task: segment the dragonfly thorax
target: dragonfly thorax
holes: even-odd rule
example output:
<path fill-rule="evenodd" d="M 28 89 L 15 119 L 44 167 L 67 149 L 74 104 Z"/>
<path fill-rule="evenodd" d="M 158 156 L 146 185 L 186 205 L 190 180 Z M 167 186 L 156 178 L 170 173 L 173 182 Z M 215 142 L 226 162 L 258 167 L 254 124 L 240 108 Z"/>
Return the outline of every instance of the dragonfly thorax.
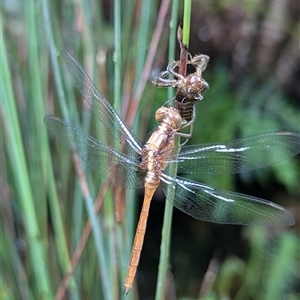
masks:
<path fill-rule="evenodd" d="M 141 167 L 148 171 L 150 177 L 153 176 L 159 176 L 162 170 L 166 169 L 167 154 L 170 150 L 174 148 L 175 143 L 174 138 L 176 131 L 179 130 L 182 122 L 182 119 L 177 110 L 178 109 L 162 107 L 156 111 L 156 120 L 161 123 L 158 127 L 151 135 L 143 148 L 143 158 L 142 162 Z"/>

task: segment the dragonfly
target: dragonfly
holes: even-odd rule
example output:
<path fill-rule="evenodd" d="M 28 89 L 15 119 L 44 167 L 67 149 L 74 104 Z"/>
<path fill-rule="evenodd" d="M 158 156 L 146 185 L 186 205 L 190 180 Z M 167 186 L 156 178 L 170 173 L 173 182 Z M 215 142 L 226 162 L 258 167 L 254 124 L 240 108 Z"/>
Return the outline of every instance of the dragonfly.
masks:
<path fill-rule="evenodd" d="M 144 200 L 135 236 L 128 271 L 124 285 L 125 294 L 132 287 L 140 258 L 146 227 L 150 204 L 154 193 L 160 184 L 166 196 L 174 194 L 173 205 L 182 211 L 195 218 L 201 220 L 224 224 L 254 225 L 269 226 L 289 226 L 294 224 L 294 219 L 291 213 L 281 206 L 266 200 L 243 194 L 217 189 L 208 185 L 181 177 L 174 177 L 168 171 L 169 167 L 177 163 L 179 173 L 202 173 L 212 175 L 240 173 L 275 164 L 294 156 L 300 152 L 300 133 L 284 131 L 265 133 L 238 139 L 225 143 L 217 144 L 187 145 L 180 147 L 176 147 L 174 141 L 177 135 L 181 136 L 180 129 L 182 122 L 182 118 L 175 107 L 161 107 L 156 111 L 155 116 L 158 126 L 143 146 L 133 132 L 125 124 L 109 102 L 96 87 L 80 65 L 69 52 L 63 50 L 61 54 L 69 72 L 84 99 L 100 122 L 120 146 L 121 151 L 98 140 L 60 118 L 48 115 L 44 119 L 44 123 L 53 135 L 75 152 L 93 169 L 113 185 L 131 189 L 140 188 L 145 188 Z"/>
<path fill-rule="evenodd" d="M 189 52 L 188 54 L 187 65 L 191 65 L 195 68 L 195 72 L 184 76 L 176 72 L 175 69 L 178 68 L 181 62 L 180 61 L 173 61 L 169 63 L 166 70 L 160 73 L 158 77 L 152 81 L 152 84 L 157 87 L 174 87 L 178 89 L 175 96 L 175 106 L 179 111 L 184 121 L 188 122 L 182 126 L 181 129 L 191 126 L 190 137 L 192 133 L 192 126 L 194 122 L 195 118 L 195 111 L 194 106 L 195 102 L 199 101 L 203 99 L 203 92 L 209 88 L 209 84 L 203 79 L 202 74 L 205 70 L 208 64 L 209 60 L 209 56 L 203 54 L 195 55 L 193 58 Z M 169 75 L 173 75 L 175 78 L 170 80 Z"/>

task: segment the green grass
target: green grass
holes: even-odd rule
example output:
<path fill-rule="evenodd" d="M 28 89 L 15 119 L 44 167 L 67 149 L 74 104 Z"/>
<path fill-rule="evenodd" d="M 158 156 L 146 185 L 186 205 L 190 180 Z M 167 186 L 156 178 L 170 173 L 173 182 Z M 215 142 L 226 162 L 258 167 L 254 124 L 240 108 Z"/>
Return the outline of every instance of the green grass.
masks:
<path fill-rule="evenodd" d="M 17 6 L 2 6 L 0 23 L 1 29 L 0 55 L 1 77 L 1 224 L 0 257 L 1 264 L 0 299 L 54 299 L 55 295 L 67 295 L 65 299 L 138 299 L 137 283 L 127 296 L 121 294 L 128 264 L 138 211 L 133 191 L 122 191 L 121 196 L 102 179 L 83 164 L 65 147 L 49 135 L 42 121 L 45 115 L 53 114 L 61 117 L 101 140 L 109 141 L 109 136 L 82 104 L 80 96 L 62 63 L 58 53 L 64 48 L 68 49 L 81 64 L 105 96 L 109 99 L 124 120 L 143 141 L 155 124 L 153 116 L 156 108 L 160 107 L 168 97 L 165 90 L 155 90 L 148 79 L 153 64 L 162 51 L 167 52 L 167 40 L 171 50 L 168 58 L 165 54 L 163 64 L 170 60 L 176 40 L 177 18 L 181 21 L 183 8 L 179 0 L 179 12 L 173 12 L 170 32 L 168 20 L 164 15 L 164 24 L 160 33 L 157 23 L 160 5 L 165 5 L 165 1 L 126 1 L 126 5 L 117 1 L 109 7 L 102 7 L 98 1 L 66 1 L 29 0 Z M 191 143 L 224 141 L 233 138 L 237 131 L 242 135 L 280 129 L 282 124 L 297 130 L 297 112 L 282 95 L 274 94 L 271 102 L 264 102 L 265 96 L 273 92 L 274 83 L 270 80 L 259 89 L 253 89 L 251 78 L 234 93 L 229 90 L 225 67 L 215 66 L 205 72 L 205 78 L 212 88 L 206 92 L 196 123 Z M 297 263 L 296 246 L 299 241 L 293 231 L 284 230 L 274 242 L 274 249 L 270 256 L 265 251 L 262 236 L 267 231 L 263 230 L 248 236 L 252 249 L 248 259 L 242 259 L 241 287 L 237 295 L 243 299 L 259 299 L 259 297 L 245 298 L 249 288 L 264 299 L 275 299 L 274 293 L 281 294 L 291 290 L 296 276 L 292 266 Z M 273 175 L 281 185 L 293 195 L 297 190 L 299 166 L 292 161 L 281 167 L 272 167 Z M 205 299 L 216 299 L 233 286 L 230 272 L 237 261 L 229 259 L 222 264 L 227 272 L 222 271 Z M 157 299 L 162 299 L 169 249 L 167 245 L 164 259 L 164 272 L 160 267 L 157 293 Z M 252 280 L 261 271 L 259 262 L 263 262 L 268 280 L 264 286 Z M 224 188 L 235 189 L 233 179 L 219 179 Z M 264 173 L 258 179 L 262 186 L 269 186 Z M 71 271 L 67 286 L 63 285 L 62 279 Z M 239 99 L 257 99 L 253 101 L 232 102 L 235 97 Z M 189 296 L 188 291 L 179 290 L 180 295 Z M 159 35 L 157 40 L 153 39 L 154 31 Z M 173 9 L 170 5 L 166 11 L 170 14 Z M 260 111 L 263 106 L 269 107 L 267 111 Z M 244 118 L 246 108 L 248 119 Z M 253 180 L 245 177 L 245 182 Z"/>

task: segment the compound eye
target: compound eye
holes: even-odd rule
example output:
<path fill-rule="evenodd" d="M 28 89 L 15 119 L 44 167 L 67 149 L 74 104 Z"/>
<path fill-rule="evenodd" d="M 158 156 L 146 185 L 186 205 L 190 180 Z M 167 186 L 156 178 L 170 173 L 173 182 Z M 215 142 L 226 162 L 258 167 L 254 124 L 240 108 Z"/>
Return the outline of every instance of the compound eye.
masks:
<path fill-rule="evenodd" d="M 200 77 L 196 75 L 192 75 L 194 76 L 190 76 L 186 83 L 188 85 L 192 88 L 196 89 L 197 87 L 202 81 Z"/>
<path fill-rule="evenodd" d="M 188 92 L 192 95 L 195 96 L 199 95 L 201 93 L 209 87 L 206 81 L 201 78 L 201 77 L 194 75 L 195 76 L 191 76 L 187 82 L 187 84 L 186 84 Z"/>
<path fill-rule="evenodd" d="M 182 118 L 179 113 L 173 110 L 170 110 L 169 115 L 171 122 L 171 127 L 175 130 L 179 130 L 182 124 Z"/>
<path fill-rule="evenodd" d="M 157 110 L 155 113 L 155 118 L 157 122 L 162 122 L 168 113 L 168 109 L 164 107 L 162 107 L 158 109 Z"/>

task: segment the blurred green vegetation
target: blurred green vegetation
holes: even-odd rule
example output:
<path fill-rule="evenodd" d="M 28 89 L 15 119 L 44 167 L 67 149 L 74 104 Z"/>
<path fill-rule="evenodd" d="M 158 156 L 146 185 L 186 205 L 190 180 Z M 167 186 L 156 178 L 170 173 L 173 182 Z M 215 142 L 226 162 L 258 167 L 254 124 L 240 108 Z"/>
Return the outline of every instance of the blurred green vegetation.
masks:
<path fill-rule="evenodd" d="M 127 296 L 121 294 L 130 254 L 138 211 L 133 191 L 124 192 L 118 198 L 112 189 L 106 193 L 105 181 L 82 164 L 90 195 L 83 193 L 71 152 L 49 136 L 42 119 L 46 114 L 56 114 L 102 140 L 106 138 L 103 129 L 82 104 L 78 93 L 61 63 L 59 53 L 64 48 L 68 49 L 81 64 L 102 92 L 118 110 L 125 121 L 137 134 L 143 142 L 155 125 L 153 112 L 167 100 L 167 91 L 151 87 L 152 74 L 158 74 L 167 64 L 167 46 L 171 7 L 169 7 L 151 69 L 144 68 L 157 21 L 158 11 L 165 1 L 126 1 L 121 3 L 121 57 L 114 52 L 114 14 L 118 13 L 111 1 L 77 1 L 18 0 L 2 1 L 0 18 L 1 33 L 0 54 L 1 76 L 1 225 L 0 258 L 1 264 L 0 299 L 53 299 L 62 290 L 65 299 L 154 299 L 157 271 L 157 257 L 150 251 L 159 252 L 161 213 L 150 216 L 148 229 L 141 264 L 134 287 Z M 300 60 L 296 30 L 300 18 L 291 5 L 280 11 L 273 1 L 239 3 L 235 1 L 193 1 L 190 47 L 192 54 L 202 52 L 212 57 L 204 76 L 210 87 L 201 103 L 197 103 L 197 118 L 190 144 L 226 141 L 241 136 L 276 130 L 299 130 L 299 99 L 295 69 Z M 248 228 L 217 225 L 199 222 L 175 212 L 170 265 L 170 276 L 167 299 L 192 299 L 298 299 L 300 293 L 299 268 L 299 158 L 276 166 L 235 177 L 195 178 L 208 184 L 274 200 L 293 212 L 296 219 L 295 227 L 282 229 Z M 82 248 L 78 264 L 67 288 L 62 285 L 63 276 L 70 270 L 70 261 L 79 243 Z M 273 40 L 264 24 L 273 24 L 277 26 L 272 28 L 279 38 Z M 94 227 L 91 239 L 84 229 L 90 219 Z M 93 204 L 103 202 L 99 215 L 94 212 Z M 150 72 L 143 92 L 142 79 L 146 71 Z M 179 4 L 178 24 L 182 21 L 182 8 Z M 119 207 L 118 213 L 121 222 L 116 222 L 115 211 Z M 211 262 L 215 262 L 215 268 L 210 269 Z"/>

